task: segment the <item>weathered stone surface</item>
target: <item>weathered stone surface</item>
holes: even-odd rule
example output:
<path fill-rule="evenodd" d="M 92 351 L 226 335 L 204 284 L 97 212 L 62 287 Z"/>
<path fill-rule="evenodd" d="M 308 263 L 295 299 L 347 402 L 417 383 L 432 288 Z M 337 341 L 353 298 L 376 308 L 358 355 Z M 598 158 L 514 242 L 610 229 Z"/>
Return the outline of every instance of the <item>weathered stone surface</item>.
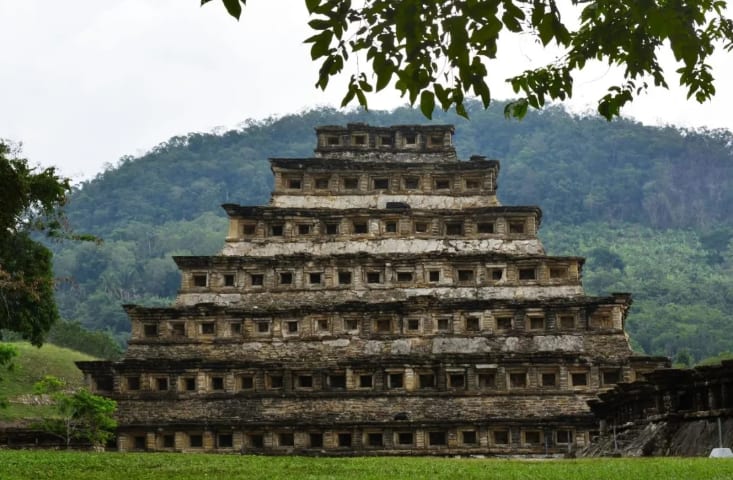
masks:
<path fill-rule="evenodd" d="M 314 304 L 344 303 L 354 301 L 388 302 L 422 296 L 433 296 L 443 298 L 481 300 L 499 299 L 526 300 L 562 297 L 577 297 L 583 294 L 582 287 L 575 285 L 564 285 L 566 286 L 484 287 L 400 288 L 396 287 L 388 288 L 353 290 L 322 290 L 318 291 L 286 290 L 278 292 L 246 293 L 219 293 L 209 292 L 180 294 L 176 300 L 176 305 L 187 306 L 212 303 L 211 304 L 236 307 L 256 304 L 263 308 L 293 306 Z"/>
<path fill-rule="evenodd" d="M 703 366 L 692 369 L 678 369 L 668 368 L 647 372 L 643 378 L 632 383 L 623 383 L 601 394 L 599 399 L 593 399 L 590 403 L 591 409 L 599 420 L 601 435 L 595 445 L 586 449 L 583 453 L 589 456 L 620 454 L 627 456 L 669 455 L 674 456 L 707 456 L 713 448 L 733 446 L 733 361 L 728 360 L 719 365 Z"/>
<path fill-rule="evenodd" d="M 580 352 L 584 351 L 583 338 L 577 335 L 556 335 L 552 336 L 542 335 L 538 335 L 533 338 L 535 349 L 539 351 L 551 351 L 558 350 L 572 352 Z"/>
<path fill-rule="evenodd" d="M 456 239 L 445 239 L 387 238 L 358 241 L 348 240 L 319 242 L 309 241 L 295 241 L 284 243 L 276 243 L 265 240 L 261 242 L 228 242 L 222 250 L 222 254 L 228 256 L 257 256 L 268 257 L 291 254 L 304 253 L 321 256 L 355 253 L 375 254 L 389 252 L 414 254 L 431 252 L 448 253 L 477 252 L 493 252 L 511 255 L 544 255 L 544 250 L 539 239 L 525 240 L 483 239 L 460 240 Z"/>
<path fill-rule="evenodd" d="M 359 195 L 344 195 L 324 197 L 318 197 L 282 194 L 274 194 L 270 203 L 272 207 L 293 208 L 331 208 L 335 209 L 352 208 L 386 208 L 387 202 L 403 202 L 414 208 L 429 209 L 458 209 L 496 206 L 500 204 L 495 197 L 431 195 L 425 195 L 415 194 L 411 195 L 389 194 Z"/>
<path fill-rule="evenodd" d="M 717 417 L 707 418 L 697 418 L 690 416 L 684 418 L 656 420 L 618 427 L 615 436 L 611 430 L 601 437 L 592 445 L 580 452 L 581 456 L 605 456 L 618 455 L 630 457 L 655 456 L 708 456 L 713 448 L 718 448 L 720 439 L 717 424 Z M 725 418 L 721 423 L 721 430 L 720 435 L 724 445 L 733 445 L 733 419 L 730 411 L 724 412 Z"/>
<path fill-rule="evenodd" d="M 218 398 L 192 399 L 186 402 L 158 400 L 147 401 L 131 400 L 120 405 L 119 416 L 125 423 L 143 425 L 158 425 L 170 422 L 181 423 L 191 422 L 195 419 L 215 418 L 227 424 L 247 426 L 253 424 L 268 425 L 275 419 L 283 425 L 342 426 L 390 423 L 398 413 L 406 412 L 410 423 L 431 422 L 442 424 L 474 422 L 478 424 L 496 423 L 509 420 L 524 420 L 531 411 L 538 417 L 546 419 L 577 415 L 589 419 L 583 396 L 573 394 L 559 395 L 535 395 L 517 396 L 517 395 L 458 397 L 447 395 L 423 395 L 417 396 L 395 395 L 384 395 L 364 397 L 298 398 L 269 397 L 265 398 Z"/>
<path fill-rule="evenodd" d="M 435 354 L 454 353 L 486 353 L 491 351 L 492 349 L 487 338 L 473 338 L 437 338 L 433 340 L 431 353 Z"/>
<path fill-rule="evenodd" d="M 265 339 L 255 342 L 228 341 L 224 342 L 131 342 L 126 357 L 139 359 L 152 358 L 198 358 L 212 360 L 225 360 L 232 357 L 241 360 L 256 360 L 260 358 L 305 361 L 318 351 L 317 361 L 360 358 L 362 354 L 399 354 L 407 348 L 412 353 L 422 355 L 448 353 L 454 354 L 500 352 L 544 353 L 563 352 L 575 355 L 580 353 L 590 362 L 601 358 L 617 362 L 622 361 L 631 354 L 623 335 L 591 334 L 583 336 L 561 335 L 557 342 L 548 342 L 538 345 L 531 335 L 514 336 L 492 335 L 466 337 L 462 336 L 427 335 L 406 339 L 368 340 L 360 337 L 350 336 L 339 338 L 284 341 Z M 552 348 L 542 349 L 543 345 L 553 347 L 564 345 L 568 349 Z"/>
<path fill-rule="evenodd" d="M 583 258 L 547 256 L 537 236 L 542 214 L 538 206 L 500 207 L 496 195 L 499 162 L 479 156 L 459 162 L 452 144 L 452 125 L 377 127 L 352 125 L 318 127 L 315 158 L 271 160 L 275 184 L 269 207 L 223 205 L 231 221 L 221 255 L 174 257 L 183 274 L 179 296 L 170 308 L 125 306 L 131 321 L 131 339 L 124 359 L 118 362 L 79 362 L 90 387 L 119 401 L 119 450 L 207 451 L 260 453 L 438 455 L 558 454 L 586 446 L 596 425 L 587 402 L 619 382 L 636 380 L 665 360 L 633 356 L 623 329 L 631 296 L 586 297 L 581 284 Z"/>

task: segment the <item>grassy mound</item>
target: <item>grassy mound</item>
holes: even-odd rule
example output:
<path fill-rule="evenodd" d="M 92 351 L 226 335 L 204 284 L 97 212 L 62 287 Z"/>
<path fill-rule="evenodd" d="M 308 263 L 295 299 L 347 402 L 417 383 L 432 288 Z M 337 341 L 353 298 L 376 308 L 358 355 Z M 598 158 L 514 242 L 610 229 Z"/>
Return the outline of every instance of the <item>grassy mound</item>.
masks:
<path fill-rule="evenodd" d="M 41 405 L 27 404 L 22 402 L 26 395 L 32 394 L 34 384 L 46 375 L 53 375 L 66 381 L 73 386 L 83 386 L 83 373 L 75 366 L 74 362 L 82 360 L 95 360 L 90 356 L 76 351 L 47 344 L 39 348 L 24 342 L 12 342 L 19 354 L 13 359 L 13 368 L 9 371 L 3 371 L 0 375 L 2 379 L 0 383 L 0 397 L 5 397 L 11 402 L 7 409 L 0 409 L 0 421 L 16 420 L 27 418 L 37 418 L 46 414 L 49 407 Z"/>

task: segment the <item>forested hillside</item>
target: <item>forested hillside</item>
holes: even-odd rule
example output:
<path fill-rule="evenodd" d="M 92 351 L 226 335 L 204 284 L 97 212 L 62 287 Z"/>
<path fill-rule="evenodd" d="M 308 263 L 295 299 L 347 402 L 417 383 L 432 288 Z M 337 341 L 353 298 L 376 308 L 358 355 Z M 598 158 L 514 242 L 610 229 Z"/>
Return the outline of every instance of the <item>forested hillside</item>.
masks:
<path fill-rule="evenodd" d="M 642 126 L 633 122 L 574 117 L 557 108 L 531 114 L 521 122 L 505 120 L 499 102 L 486 112 L 477 106 L 469 110 L 471 121 L 448 114 L 436 115 L 435 122 L 456 124 L 455 144 L 462 159 L 476 153 L 500 160 L 499 197 L 504 204 L 537 204 L 544 210 L 542 236 L 550 253 L 587 255 L 584 281 L 590 292 L 633 291 L 636 301 L 628 327 L 636 346 L 646 352 L 699 359 L 733 348 L 733 334 L 722 329 L 733 306 L 733 252 L 730 247 L 733 228 L 733 161 L 731 132 L 695 132 Z M 103 244 L 54 244 L 56 272 L 63 279 L 57 292 L 62 315 L 90 328 L 107 330 L 123 341 L 129 328 L 120 303 L 166 304 L 174 295 L 180 279 L 170 255 L 215 253 L 222 245 L 227 226 L 220 203 L 262 204 L 267 201 L 272 182 L 267 157 L 311 156 L 315 140 L 313 128 L 317 125 L 356 122 L 387 125 L 426 122 L 418 112 L 405 108 L 390 112 L 342 112 L 324 109 L 258 122 L 247 122 L 239 129 L 220 134 L 191 134 L 170 139 L 140 158 L 122 158 L 117 165 L 76 188 L 67 211 L 74 230 L 103 237 Z"/>

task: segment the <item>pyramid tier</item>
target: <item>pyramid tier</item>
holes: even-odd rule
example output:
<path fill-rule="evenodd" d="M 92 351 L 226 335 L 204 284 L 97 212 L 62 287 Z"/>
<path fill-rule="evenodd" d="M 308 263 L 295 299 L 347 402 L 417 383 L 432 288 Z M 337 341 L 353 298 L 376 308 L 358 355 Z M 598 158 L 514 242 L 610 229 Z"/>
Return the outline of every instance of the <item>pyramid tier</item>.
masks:
<path fill-rule="evenodd" d="M 124 362 L 82 362 L 84 369 L 97 379 L 96 384 L 118 398 L 128 401 L 134 397 L 141 401 L 178 401 L 184 409 L 192 402 L 218 402 L 222 405 L 231 404 L 225 420 L 264 421 L 255 413 L 271 404 L 284 403 L 312 405 L 327 401 L 364 402 L 363 408 L 358 413 L 347 408 L 327 411 L 305 409 L 304 414 L 281 418 L 282 422 L 295 423 L 340 418 L 345 422 L 356 423 L 374 421 L 368 409 L 385 412 L 385 401 L 396 405 L 429 401 L 444 405 L 452 401 L 490 406 L 507 401 L 549 404 L 534 407 L 550 416 L 588 412 L 586 401 L 599 389 L 610 389 L 618 383 L 631 381 L 658 366 L 659 358 L 630 356 L 616 361 L 589 361 L 574 354 L 547 352 L 540 354 L 518 353 L 514 355 L 470 354 L 445 354 L 429 356 L 388 356 L 379 361 L 371 358 L 301 362 L 285 360 L 261 361 L 232 360 L 219 362 L 195 360 L 150 359 L 142 360 L 129 359 Z M 486 410 L 463 414 L 464 420 L 484 420 L 492 418 L 517 418 L 527 414 L 516 409 Z M 432 416 L 430 408 L 413 411 L 413 417 L 424 421 L 444 419 L 449 422 L 459 420 L 446 410 L 441 417 Z M 169 406 L 167 414 L 172 421 L 180 420 Z M 109 376 L 106 386 L 99 380 Z M 150 411 L 144 410 L 139 415 L 149 415 Z M 550 401 L 559 399 L 559 403 L 552 405 Z M 398 407 L 394 413 L 406 410 Z"/>
<path fill-rule="evenodd" d="M 411 163 L 433 163 L 455 162 L 457 158 L 452 139 L 454 132 L 454 126 L 437 124 L 425 125 L 373 126 L 362 123 L 352 123 L 345 125 L 329 125 L 316 128 L 317 143 L 314 154 L 319 158 L 338 159 L 349 159 L 357 162 L 374 163 L 406 162 Z"/>
<path fill-rule="evenodd" d="M 236 433 L 242 448 L 272 448 L 292 446 L 291 439 L 279 445 L 281 432 L 301 435 L 299 446 L 309 448 L 309 432 L 327 437 L 333 434 L 332 442 L 322 442 L 325 448 L 344 447 L 334 440 L 337 433 L 352 432 L 358 439 L 380 431 L 389 441 L 377 445 L 366 442 L 365 448 L 400 451 L 400 444 L 389 440 L 393 433 L 409 432 L 418 437 L 436 431 L 453 435 L 468 430 L 486 438 L 486 442 L 469 441 L 455 446 L 464 453 L 473 448 L 507 449 L 512 441 L 493 435 L 492 431 L 512 431 L 511 436 L 524 439 L 525 432 L 567 430 L 583 434 L 595 426 L 586 404 L 599 389 L 608 389 L 618 382 L 630 380 L 655 368 L 659 359 L 629 356 L 621 361 L 589 362 L 575 354 L 550 352 L 542 354 L 519 353 L 515 355 L 453 354 L 375 358 L 373 354 L 363 358 L 337 361 L 313 358 L 309 362 L 232 360 L 217 362 L 194 360 L 127 360 L 123 362 L 83 362 L 87 374 L 99 379 L 108 376 L 108 394 L 120 402 L 119 416 L 124 423 L 123 436 L 174 434 L 180 442 L 179 449 L 186 448 L 190 436 L 206 432 L 213 436 Z M 248 443 L 247 435 L 270 435 L 270 444 Z M 151 438 L 153 449 L 173 448 L 155 444 L 158 438 Z M 449 446 L 449 442 L 433 441 L 432 446 Z M 564 443 L 561 438 L 552 443 Z"/>
<path fill-rule="evenodd" d="M 471 299 L 576 297 L 584 294 L 580 280 L 583 257 L 515 256 L 490 252 L 476 253 L 433 252 L 422 254 L 371 254 L 361 253 L 318 256 L 303 253 L 270 257 L 218 256 L 173 257 L 182 272 L 182 285 L 176 301 L 176 305 L 194 305 L 200 303 L 211 303 L 229 305 L 245 304 L 263 307 L 285 304 L 294 306 L 314 303 L 324 305 L 354 300 L 383 301 L 399 300 L 422 295 Z"/>
<path fill-rule="evenodd" d="M 276 425 L 292 427 L 301 426 L 345 426 L 381 424 L 406 411 L 413 422 L 421 423 L 430 422 L 441 425 L 515 421 L 526 418 L 526 412 L 533 411 L 547 420 L 557 417 L 579 416 L 591 419 L 586 403 L 593 395 L 578 395 L 571 391 L 567 394 L 534 394 L 505 396 L 495 395 L 489 396 L 421 395 L 417 396 L 395 395 L 369 396 L 368 403 L 363 396 L 342 398 L 332 395 L 328 398 L 309 398 L 301 396 L 290 398 L 275 397 L 265 402 L 262 397 L 217 399 L 205 398 L 177 402 L 160 399 L 126 401 L 118 414 L 129 425 L 153 425 L 166 422 L 192 425 L 212 423 L 205 418 L 216 418 L 216 423 L 229 426 Z M 339 406 L 332 405 L 335 400 Z"/>
<path fill-rule="evenodd" d="M 414 208 L 456 209 L 495 206 L 499 205 L 496 195 L 496 181 L 500 162 L 482 157 L 473 157 L 468 161 L 453 161 L 442 163 L 376 162 L 363 162 L 337 158 L 269 159 L 275 179 L 275 183 L 270 202 L 270 206 L 286 208 L 385 208 L 388 203 L 402 203 Z"/>
<path fill-rule="evenodd" d="M 408 208 L 405 204 L 397 203 L 383 209 L 346 209 L 253 207 L 228 204 L 222 205 L 231 219 L 223 255 L 271 256 L 306 252 L 317 255 L 363 252 L 371 253 L 466 252 L 474 251 L 532 255 L 544 254 L 544 250 L 537 236 L 542 211 L 537 207 L 487 207 L 458 210 L 416 209 Z"/>
<path fill-rule="evenodd" d="M 187 307 L 153 308 L 130 305 L 125 308 L 132 321 L 132 335 L 126 358 L 196 358 L 213 360 L 236 359 L 274 359 L 301 362 L 360 358 L 371 355 L 380 360 L 391 355 L 478 354 L 507 354 L 563 351 L 608 359 L 623 358 L 631 353 L 623 329 L 630 298 L 626 295 L 618 294 L 611 297 L 554 298 L 541 301 L 489 300 L 461 300 L 427 297 L 381 303 L 351 302 L 323 307 L 315 304 L 296 308 L 286 308 L 282 305 L 265 309 L 252 305 L 236 308 L 205 304 Z"/>

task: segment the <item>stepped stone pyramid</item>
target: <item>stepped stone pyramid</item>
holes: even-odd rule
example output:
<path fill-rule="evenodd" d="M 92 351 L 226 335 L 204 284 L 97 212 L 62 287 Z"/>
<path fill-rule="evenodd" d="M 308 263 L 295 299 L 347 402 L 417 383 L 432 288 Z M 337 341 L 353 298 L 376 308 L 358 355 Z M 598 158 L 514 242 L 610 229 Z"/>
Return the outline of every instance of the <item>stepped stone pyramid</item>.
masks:
<path fill-rule="evenodd" d="M 93 390 L 118 400 L 118 449 L 354 455 L 358 454 L 455 455 L 558 454 L 587 445 L 598 425 L 585 402 L 620 382 L 632 381 L 665 363 L 664 359 L 633 355 L 623 327 L 631 299 L 627 293 L 600 297 L 585 296 L 581 282 L 583 258 L 547 256 L 537 235 L 542 213 L 537 206 L 501 206 L 496 198 L 499 162 L 478 156 L 460 162 L 452 144 L 454 128 L 449 125 L 375 127 L 364 124 L 319 127 L 314 158 L 271 159 L 275 187 L 268 206 L 223 205 L 230 219 L 226 244 L 218 256 L 175 257 L 182 274 L 182 285 L 175 303 L 166 309 L 126 305 L 133 329 L 127 353 L 120 362 L 78 362 Z"/>

